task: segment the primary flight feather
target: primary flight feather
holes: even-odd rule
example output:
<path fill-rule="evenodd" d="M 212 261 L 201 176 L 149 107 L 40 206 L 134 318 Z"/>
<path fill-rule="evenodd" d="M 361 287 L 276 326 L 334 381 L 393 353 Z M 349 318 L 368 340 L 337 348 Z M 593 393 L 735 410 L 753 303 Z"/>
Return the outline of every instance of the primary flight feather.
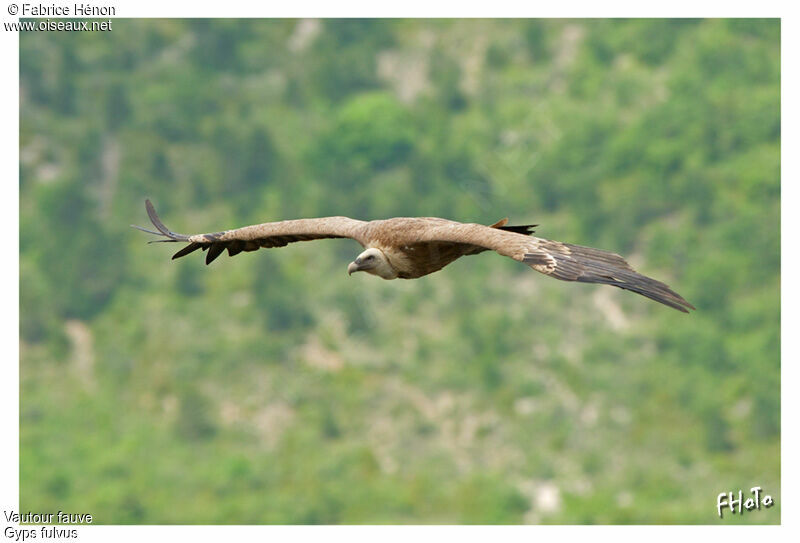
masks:
<path fill-rule="evenodd" d="M 351 238 L 366 248 L 347 268 L 348 273 L 365 272 L 386 279 L 414 279 L 433 273 L 459 258 L 491 250 L 525 264 L 539 272 L 561 280 L 605 284 L 632 291 L 683 312 L 696 308 L 663 283 L 638 273 L 619 255 L 602 250 L 539 238 L 531 235 L 535 225 L 507 226 L 507 218 L 490 226 L 457 222 L 434 217 L 396 218 L 366 222 L 345 217 L 333 217 L 291 220 L 267 223 L 207 234 L 185 235 L 172 232 L 161 222 L 151 202 L 146 200 L 146 210 L 157 232 L 133 225 L 137 229 L 167 238 L 159 241 L 189 243 L 172 256 L 174 260 L 200 249 L 207 251 L 206 264 L 210 263 L 227 249 L 229 256 L 262 248 L 282 247 L 292 242 L 331 238 Z"/>

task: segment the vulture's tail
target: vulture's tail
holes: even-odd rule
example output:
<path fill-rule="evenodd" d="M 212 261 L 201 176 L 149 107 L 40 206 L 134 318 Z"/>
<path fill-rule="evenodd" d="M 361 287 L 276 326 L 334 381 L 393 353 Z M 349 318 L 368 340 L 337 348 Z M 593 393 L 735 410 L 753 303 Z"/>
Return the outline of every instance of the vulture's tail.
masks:
<path fill-rule="evenodd" d="M 513 232 L 525 235 L 531 235 L 535 232 L 534 228 L 539 225 L 534 224 L 534 225 L 507 226 L 496 227 L 501 230 Z"/>
<path fill-rule="evenodd" d="M 505 218 L 490 226 L 490 227 L 502 230 L 521 234 L 526 235 L 531 235 L 535 232 L 534 228 L 539 225 L 535 224 L 529 225 L 507 226 L 508 220 L 509 219 Z"/>
<path fill-rule="evenodd" d="M 537 266 L 539 272 L 544 266 L 549 270 L 542 272 L 561 280 L 611 285 L 622 289 L 631 291 L 683 312 L 696 308 L 664 283 L 638 273 L 619 255 L 598 249 L 565 243 L 543 240 L 540 247 L 547 254 L 526 254 L 523 261 L 528 264 Z"/>

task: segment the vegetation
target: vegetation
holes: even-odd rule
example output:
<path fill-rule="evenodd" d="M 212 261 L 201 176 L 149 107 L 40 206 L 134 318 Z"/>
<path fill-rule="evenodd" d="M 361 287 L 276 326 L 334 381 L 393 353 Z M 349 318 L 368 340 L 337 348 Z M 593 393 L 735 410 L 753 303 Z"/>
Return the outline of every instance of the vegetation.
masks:
<path fill-rule="evenodd" d="M 91 512 L 99 523 L 778 523 L 780 519 L 780 24 L 778 20 L 277 20 L 117 20 L 111 33 L 35 32 L 20 35 L 21 510 Z M 488 224 L 508 215 L 513 223 L 539 223 L 538 236 L 619 251 L 644 273 L 665 280 L 698 308 L 689 316 L 610 287 L 560 283 L 498 256 L 468 257 L 421 281 L 387 281 L 344 273 L 359 246 L 348 240 L 328 240 L 224 259 L 206 269 L 200 255 L 169 262 L 174 246 L 152 245 L 128 224 L 146 224 L 143 198 L 150 197 L 170 228 L 190 234 L 302 216 L 345 215 L 361 219 L 429 215 Z M 716 494 L 757 486 L 776 498 L 775 508 L 720 519 L 716 516 Z"/>

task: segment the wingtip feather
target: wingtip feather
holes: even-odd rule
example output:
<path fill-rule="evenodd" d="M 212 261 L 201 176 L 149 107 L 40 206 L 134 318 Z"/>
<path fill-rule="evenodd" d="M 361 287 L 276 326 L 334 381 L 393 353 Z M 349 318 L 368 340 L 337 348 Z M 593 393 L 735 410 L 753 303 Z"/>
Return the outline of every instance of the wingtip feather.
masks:
<path fill-rule="evenodd" d="M 146 210 L 151 221 L 155 227 L 159 230 L 160 234 L 177 241 L 186 241 L 189 239 L 187 235 L 178 234 L 169 230 L 163 223 L 158 216 L 152 203 L 149 198 L 145 200 Z"/>
<path fill-rule="evenodd" d="M 530 265 L 553 266 L 549 271 L 542 272 L 562 280 L 609 285 L 636 293 L 684 313 L 697 309 L 666 284 L 636 272 L 620 255 L 593 248 L 556 242 L 546 241 L 543 247 L 545 251 L 541 254 L 526 254 L 522 261 Z"/>
<path fill-rule="evenodd" d="M 136 225 L 131 224 L 130 227 L 137 229 L 150 234 L 159 235 L 163 235 L 159 232 L 158 232 Z"/>

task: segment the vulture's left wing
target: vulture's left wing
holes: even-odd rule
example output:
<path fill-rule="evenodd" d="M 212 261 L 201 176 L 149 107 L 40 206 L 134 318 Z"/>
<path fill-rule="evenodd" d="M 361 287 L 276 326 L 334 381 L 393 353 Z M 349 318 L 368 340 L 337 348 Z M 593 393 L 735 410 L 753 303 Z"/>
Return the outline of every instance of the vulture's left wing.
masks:
<path fill-rule="evenodd" d="M 137 229 L 167 238 L 158 242 L 185 242 L 189 244 L 173 255 L 173 259 L 182 257 L 199 249 L 207 251 L 206 264 L 210 264 L 215 259 L 226 249 L 231 257 L 243 251 L 254 251 L 260 248 L 282 247 L 293 242 L 332 238 L 349 238 L 357 241 L 364 247 L 363 228 L 364 222 L 344 217 L 333 217 L 291 220 L 260 224 L 220 232 L 192 235 L 178 234 L 169 230 L 160 220 L 149 198 L 145 203 L 149 218 L 158 231 L 154 231 L 133 225 Z"/>
<path fill-rule="evenodd" d="M 561 280 L 605 284 L 632 291 L 683 312 L 696 308 L 665 284 L 638 273 L 619 255 L 602 250 L 544 239 L 476 224 L 449 223 L 431 227 L 415 238 L 415 242 L 446 242 L 470 244 L 488 249 L 526 264 L 537 271 Z"/>

